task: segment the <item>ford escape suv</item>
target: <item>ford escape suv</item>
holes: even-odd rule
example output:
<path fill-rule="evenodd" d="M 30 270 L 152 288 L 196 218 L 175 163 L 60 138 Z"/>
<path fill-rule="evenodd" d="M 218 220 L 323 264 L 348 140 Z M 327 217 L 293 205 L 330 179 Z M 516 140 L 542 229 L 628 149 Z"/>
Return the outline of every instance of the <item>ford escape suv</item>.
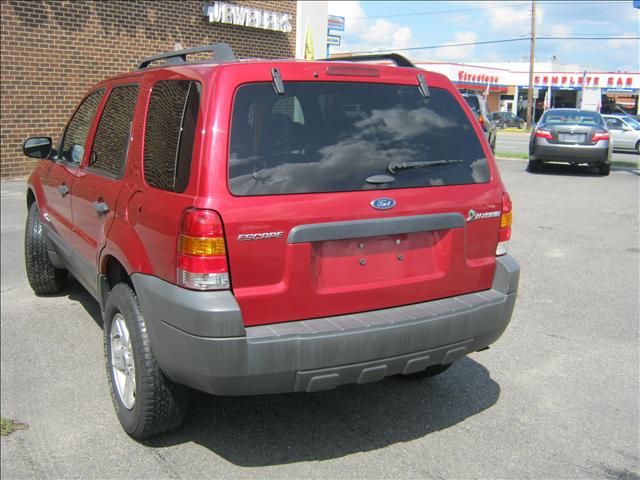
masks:
<path fill-rule="evenodd" d="M 239 61 L 224 43 L 149 57 L 134 71 L 99 83 L 90 90 L 74 112 L 57 146 L 47 137 L 29 138 L 23 145 L 24 154 L 40 159 L 28 181 L 25 256 L 28 281 L 37 295 L 62 291 L 69 272 L 98 300 L 103 314 L 106 367 L 113 404 L 125 432 L 137 439 L 148 437 L 179 426 L 185 414 L 187 386 L 217 395 L 246 395 L 289 392 L 315 392 L 348 383 L 367 383 L 391 375 L 434 376 L 465 355 L 485 348 L 498 339 L 510 321 L 518 285 L 519 265 L 506 254 L 511 231 L 511 201 L 501 181 L 489 144 L 468 105 L 445 76 L 418 69 L 399 55 L 357 57 L 338 61 Z M 213 52 L 213 61 L 186 61 L 189 53 Z M 370 63 L 390 58 L 396 66 Z"/>

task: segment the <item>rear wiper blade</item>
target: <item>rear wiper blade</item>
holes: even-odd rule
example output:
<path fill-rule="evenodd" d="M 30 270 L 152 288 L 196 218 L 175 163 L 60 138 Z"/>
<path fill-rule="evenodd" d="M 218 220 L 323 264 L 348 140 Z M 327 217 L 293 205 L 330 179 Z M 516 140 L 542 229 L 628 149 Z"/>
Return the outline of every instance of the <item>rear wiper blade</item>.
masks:
<path fill-rule="evenodd" d="M 391 174 L 395 174 L 397 170 L 402 170 L 415 168 L 430 167 L 445 165 L 449 164 L 462 163 L 464 160 L 437 160 L 433 161 L 424 161 L 402 162 L 390 162 L 387 168 Z"/>

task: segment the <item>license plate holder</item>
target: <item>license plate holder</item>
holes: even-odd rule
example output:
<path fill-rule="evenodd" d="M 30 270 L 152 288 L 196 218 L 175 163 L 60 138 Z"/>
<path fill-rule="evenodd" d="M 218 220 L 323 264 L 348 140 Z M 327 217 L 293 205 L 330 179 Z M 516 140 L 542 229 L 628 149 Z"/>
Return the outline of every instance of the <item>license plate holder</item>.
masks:
<path fill-rule="evenodd" d="M 559 136 L 559 140 L 564 142 L 573 143 L 583 143 L 585 138 L 585 134 L 572 134 L 560 133 Z"/>

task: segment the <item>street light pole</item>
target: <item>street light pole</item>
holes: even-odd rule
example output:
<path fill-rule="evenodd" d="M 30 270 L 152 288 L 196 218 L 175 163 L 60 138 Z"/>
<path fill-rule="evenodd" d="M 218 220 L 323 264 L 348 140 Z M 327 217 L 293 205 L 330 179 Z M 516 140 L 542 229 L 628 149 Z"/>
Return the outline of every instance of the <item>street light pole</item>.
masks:
<path fill-rule="evenodd" d="M 536 24 L 536 0 L 532 0 L 531 29 L 530 63 L 529 76 L 529 82 L 527 98 L 527 116 L 526 114 L 528 128 L 531 128 L 534 119 L 532 118 L 533 86 L 535 55 Z"/>

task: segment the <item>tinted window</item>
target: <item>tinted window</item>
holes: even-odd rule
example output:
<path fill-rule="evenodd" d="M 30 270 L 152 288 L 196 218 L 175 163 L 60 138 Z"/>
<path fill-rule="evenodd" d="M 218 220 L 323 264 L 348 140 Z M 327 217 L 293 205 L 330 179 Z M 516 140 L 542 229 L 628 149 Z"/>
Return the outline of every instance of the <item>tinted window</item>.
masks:
<path fill-rule="evenodd" d="M 185 81 L 160 81 L 154 85 L 149 102 L 147 117 L 144 147 L 144 171 L 145 179 L 148 184 L 161 189 L 183 192 L 186 188 L 188 181 L 199 107 L 200 93 L 200 86 L 197 82 Z"/>
<path fill-rule="evenodd" d="M 229 183 L 232 193 L 238 195 L 259 195 L 438 186 L 487 182 L 490 176 L 486 158 L 474 130 L 462 108 L 447 90 L 431 88 L 431 98 L 425 99 L 414 86 L 348 83 L 315 83 L 297 82 L 285 84 L 285 95 L 275 94 L 271 83 L 257 83 L 240 87 L 235 96 L 230 140 Z M 403 168 L 398 165 L 408 162 L 439 162 L 433 165 L 414 168 Z M 372 182 L 373 175 L 387 175 L 390 180 L 386 183 Z"/>
<path fill-rule="evenodd" d="M 62 145 L 61 154 L 62 159 L 68 162 L 79 164 L 83 156 L 88 133 L 101 100 L 104 93 L 102 90 L 89 95 L 77 109 L 73 117 L 66 128 Z"/>
<path fill-rule="evenodd" d="M 137 86 L 124 86 L 113 89 L 102 112 L 92 147 L 92 156 L 90 157 L 91 167 L 116 177 L 120 177 L 124 171 L 135 107 L 139 90 Z"/>

